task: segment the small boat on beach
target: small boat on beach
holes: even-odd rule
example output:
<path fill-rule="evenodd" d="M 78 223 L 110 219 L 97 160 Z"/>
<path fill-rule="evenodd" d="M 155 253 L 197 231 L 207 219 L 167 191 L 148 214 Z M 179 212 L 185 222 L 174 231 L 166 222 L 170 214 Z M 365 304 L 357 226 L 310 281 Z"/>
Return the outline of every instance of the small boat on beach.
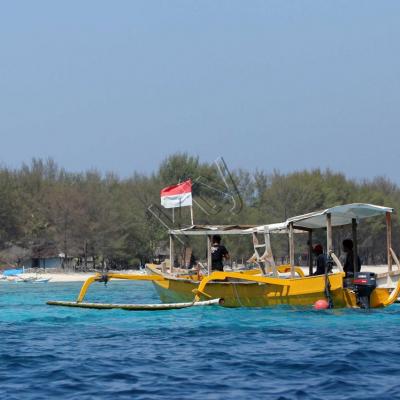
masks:
<path fill-rule="evenodd" d="M 31 276 L 26 276 L 20 275 L 13 278 L 15 279 L 13 281 L 16 283 L 30 283 L 35 281 L 36 279 L 35 277 Z"/>
<path fill-rule="evenodd" d="M 23 283 L 46 283 L 50 281 L 52 277 L 48 277 L 34 276 L 21 274 L 19 275 L 15 275 L 3 277 L 0 279 L 6 282 Z"/>
<path fill-rule="evenodd" d="M 19 280 L 22 275 L 23 275 L 25 271 L 24 267 L 20 268 L 21 269 L 16 268 L 11 265 L 9 265 L 13 267 L 14 268 L 4 270 L 0 276 L 1 280 L 4 281 L 8 282 L 11 281 L 15 281 Z"/>
<path fill-rule="evenodd" d="M 88 287 L 95 282 L 106 282 L 111 279 L 145 280 L 152 282 L 162 302 L 176 308 L 182 303 L 193 305 L 210 302 L 228 307 L 272 307 L 282 305 L 305 307 L 311 307 L 320 300 L 325 299 L 330 308 L 377 308 L 391 306 L 400 295 L 400 263 L 392 247 L 391 230 L 391 222 L 392 208 L 362 203 L 335 206 L 324 210 L 293 217 L 281 223 L 256 226 L 230 225 L 192 225 L 186 228 L 169 230 L 170 244 L 170 260 L 175 260 L 175 245 L 177 240 L 183 241 L 191 237 L 203 237 L 207 243 L 207 259 L 204 263 L 198 262 L 202 270 L 196 271 L 174 266 L 174 262 L 169 261 L 160 265 L 146 264 L 147 275 L 111 273 L 94 275 L 84 283 L 75 302 L 49 301 L 50 305 L 96 308 L 122 308 L 117 305 L 105 307 L 96 307 L 94 303 L 83 303 Z M 370 272 L 357 270 L 358 250 L 358 226 L 363 220 L 380 216 L 385 217 L 386 223 L 387 271 L 377 274 Z M 252 258 L 256 267 L 237 271 L 211 271 L 211 239 L 212 235 L 239 235 L 252 241 L 254 252 Z M 351 226 L 354 249 L 354 273 L 346 277 L 342 263 L 335 253 L 333 245 L 333 237 L 336 227 Z M 330 268 L 320 275 L 313 275 L 313 236 L 315 231 L 326 231 L 326 254 Z M 289 263 L 278 265 L 273 256 L 271 241 L 271 235 L 287 235 L 289 247 Z M 296 233 L 306 235 L 309 254 L 309 273 L 295 263 L 295 238 Z M 140 305 L 141 309 L 152 309 L 152 305 Z"/>
<path fill-rule="evenodd" d="M 37 277 L 31 282 L 34 283 L 48 283 L 51 279 L 51 277 L 47 278 L 43 277 Z"/>

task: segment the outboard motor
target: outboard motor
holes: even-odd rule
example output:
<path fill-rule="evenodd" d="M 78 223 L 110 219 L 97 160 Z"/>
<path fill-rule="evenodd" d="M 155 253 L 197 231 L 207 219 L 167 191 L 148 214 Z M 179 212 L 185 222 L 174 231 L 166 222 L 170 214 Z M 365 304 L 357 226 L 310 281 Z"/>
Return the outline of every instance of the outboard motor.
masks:
<path fill-rule="evenodd" d="M 357 303 L 361 308 L 366 309 L 370 309 L 370 297 L 373 291 L 376 287 L 376 277 L 375 273 L 371 272 L 356 272 L 353 282 L 354 287 L 354 291 L 357 297 Z"/>

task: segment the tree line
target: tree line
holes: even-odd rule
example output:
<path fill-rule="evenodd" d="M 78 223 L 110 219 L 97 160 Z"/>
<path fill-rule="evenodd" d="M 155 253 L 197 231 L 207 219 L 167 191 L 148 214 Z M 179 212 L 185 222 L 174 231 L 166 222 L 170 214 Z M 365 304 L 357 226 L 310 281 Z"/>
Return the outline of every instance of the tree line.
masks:
<path fill-rule="evenodd" d="M 181 226 L 189 224 L 188 209 L 176 210 L 172 221 L 171 210 L 160 210 L 160 188 L 191 178 L 194 183 L 193 187 L 195 222 L 199 224 L 263 224 L 283 221 L 289 217 L 345 203 L 362 202 L 388 206 L 400 209 L 400 187 L 383 177 L 360 181 L 349 179 L 343 174 L 327 170 L 307 170 L 284 174 L 278 171 L 249 171 L 242 169 L 231 171 L 223 178 L 216 164 L 202 162 L 196 157 L 185 154 L 173 154 L 163 161 L 156 172 L 146 175 L 136 173 L 127 178 L 121 178 L 113 173 L 103 174 L 95 170 L 78 173 L 69 172 L 59 166 L 52 160 L 33 159 L 31 163 L 16 169 L 0 167 L 0 262 L 13 262 L 10 249 L 14 249 L 13 258 L 21 257 L 18 251 L 30 256 L 43 257 L 52 253 L 62 253 L 66 259 L 93 260 L 98 263 L 106 262 L 111 267 L 128 267 L 148 262 L 167 244 L 166 227 L 153 215 L 157 214 L 169 226 Z M 385 225 L 383 217 L 361 224 L 359 236 L 359 252 L 365 263 L 385 263 Z M 240 261 L 251 254 L 251 241 L 240 239 L 227 239 L 233 259 Z M 287 252 L 287 243 L 283 237 L 272 240 L 276 257 L 284 257 Z M 348 228 L 339 228 L 335 235 L 335 246 L 340 254 L 340 241 L 350 234 Z M 399 250 L 399 224 L 395 213 L 393 220 L 393 241 L 395 250 Z M 300 237 L 297 251 L 299 255 L 306 251 L 306 244 Z M 203 257 L 202 243 L 193 244 L 199 257 Z M 153 212 L 149 212 L 148 207 L 154 205 Z M 318 237 L 323 241 L 323 231 Z"/>

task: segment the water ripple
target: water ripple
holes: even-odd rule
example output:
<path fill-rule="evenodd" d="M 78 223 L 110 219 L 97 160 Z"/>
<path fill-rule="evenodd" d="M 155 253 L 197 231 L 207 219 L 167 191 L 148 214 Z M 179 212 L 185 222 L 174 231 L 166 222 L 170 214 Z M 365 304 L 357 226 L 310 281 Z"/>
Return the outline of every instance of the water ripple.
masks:
<path fill-rule="evenodd" d="M 0 399 L 110 399 L 225 399 L 336 399 L 393 399 L 399 397 L 400 385 L 399 348 L 397 338 L 400 326 L 400 307 L 396 305 L 388 309 L 371 311 L 337 310 L 323 312 L 285 307 L 274 309 L 246 309 L 200 308 L 147 313 L 116 310 L 106 311 L 67 309 L 45 306 L 47 299 L 73 299 L 79 289 L 80 284 L 14 285 L 0 284 Z M 120 302 L 157 302 L 157 297 L 151 285 L 143 282 L 129 283 L 120 282 L 108 288 L 98 285 L 91 289 L 88 300 Z"/>

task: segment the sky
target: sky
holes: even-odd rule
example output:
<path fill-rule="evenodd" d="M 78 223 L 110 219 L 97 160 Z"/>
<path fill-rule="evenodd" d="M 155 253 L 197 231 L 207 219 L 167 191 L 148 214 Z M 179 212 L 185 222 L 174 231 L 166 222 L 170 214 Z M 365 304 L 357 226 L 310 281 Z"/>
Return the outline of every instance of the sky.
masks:
<path fill-rule="evenodd" d="M 157 170 L 160 162 L 173 153 L 186 152 L 209 162 L 222 155 L 230 168 L 286 172 L 315 168 L 329 168 L 357 179 L 385 176 L 400 185 L 400 1 L 330 1 L 182 0 L 106 1 L 96 0 L 0 1 L 0 165 L 16 168 L 34 158 L 52 158 L 62 167 L 76 172 L 95 168 L 103 172 L 112 171 L 125 178 L 135 171 L 146 174 Z"/>

